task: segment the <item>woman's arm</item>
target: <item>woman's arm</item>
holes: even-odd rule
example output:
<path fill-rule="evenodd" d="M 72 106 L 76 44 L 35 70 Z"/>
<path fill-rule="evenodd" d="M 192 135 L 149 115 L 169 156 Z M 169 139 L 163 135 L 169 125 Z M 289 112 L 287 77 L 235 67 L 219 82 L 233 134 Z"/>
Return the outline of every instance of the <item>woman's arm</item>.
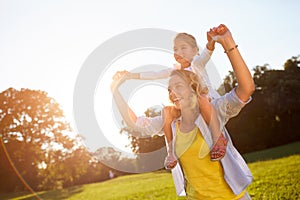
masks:
<path fill-rule="evenodd" d="M 221 24 L 219 27 L 212 29 L 208 32 L 214 40 L 222 45 L 224 49 L 224 53 L 226 53 L 231 63 L 233 69 L 235 73 L 237 79 L 238 85 L 235 90 L 236 93 L 239 98 L 240 99 L 245 102 L 249 99 L 253 92 L 254 92 L 255 88 L 254 82 L 250 72 L 237 47 L 238 47 L 235 42 L 232 36 L 232 35 L 226 26 Z"/>
<path fill-rule="evenodd" d="M 120 113 L 127 126 L 135 132 L 141 134 L 141 136 L 149 136 L 157 134 L 160 134 L 161 131 L 163 126 L 163 121 L 161 116 L 153 117 L 154 118 L 148 117 L 137 117 L 133 110 L 131 109 L 119 90 L 119 86 L 126 80 L 126 71 L 122 71 L 124 72 L 117 72 L 113 79 L 114 79 L 113 83 L 111 85 L 111 89 L 115 102 Z"/>
<path fill-rule="evenodd" d="M 127 125 L 128 126 L 132 128 L 134 127 L 137 120 L 137 116 L 136 115 L 133 111 L 128 105 L 126 101 L 124 99 L 119 90 L 119 86 L 127 79 L 125 79 L 126 75 L 126 72 L 122 71 L 124 72 L 117 72 L 115 76 L 114 74 L 114 79 L 111 85 L 111 89 L 113 96 L 114 99 L 118 109 L 123 119 Z"/>

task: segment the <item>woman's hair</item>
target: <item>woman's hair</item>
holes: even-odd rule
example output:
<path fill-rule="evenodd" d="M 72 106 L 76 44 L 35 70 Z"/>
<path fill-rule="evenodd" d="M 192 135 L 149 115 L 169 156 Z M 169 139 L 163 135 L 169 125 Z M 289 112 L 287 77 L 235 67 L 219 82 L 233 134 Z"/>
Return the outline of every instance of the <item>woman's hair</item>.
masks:
<path fill-rule="evenodd" d="M 199 78 L 199 76 L 194 73 L 190 71 L 184 70 L 173 70 L 170 76 L 175 75 L 177 75 L 183 78 L 191 87 L 196 93 L 197 96 L 199 96 L 203 94 L 207 95 L 208 93 L 208 88 L 202 86 L 201 81 Z"/>
<path fill-rule="evenodd" d="M 195 37 L 187 33 L 179 33 L 175 36 L 174 41 L 175 42 L 177 40 L 182 40 L 184 41 L 193 47 L 196 47 L 199 52 L 199 48 L 196 41 Z"/>

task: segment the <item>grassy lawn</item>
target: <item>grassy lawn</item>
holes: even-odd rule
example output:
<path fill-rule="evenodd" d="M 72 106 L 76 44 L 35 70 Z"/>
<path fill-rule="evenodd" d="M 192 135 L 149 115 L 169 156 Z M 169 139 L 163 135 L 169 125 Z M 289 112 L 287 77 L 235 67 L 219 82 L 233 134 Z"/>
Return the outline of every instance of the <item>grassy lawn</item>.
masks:
<path fill-rule="evenodd" d="M 257 162 L 249 164 L 249 166 L 253 174 L 254 178 L 254 182 L 250 185 L 248 191 L 252 198 L 257 200 L 262 199 L 283 200 L 281 199 L 293 200 L 300 199 L 300 154 L 298 155 L 291 156 L 284 158 L 267 161 Z"/>
<path fill-rule="evenodd" d="M 124 176 L 100 183 L 90 184 L 72 187 L 58 191 L 38 192 L 40 199 L 51 200 L 63 199 L 76 200 L 74 199 L 91 200 L 97 199 L 106 200 L 133 200 L 137 199 L 146 200 L 168 200 L 183 199 L 176 196 L 172 178 L 170 173 L 162 171 L 148 173 Z M 300 199 L 299 190 L 300 192 L 300 154 L 288 156 L 287 157 L 272 160 L 260 161 L 250 163 L 249 166 L 254 176 L 254 181 L 248 188 L 249 193 L 254 200 L 267 199 L 265 200 L 287 199 L 291 200 L 296 199 Z M 276 154 L 277 150 L 273 149 L 274 151 L 267 150 L 246 155 L 247 159 L 252 161 L 257 160 L 263 160 L 267 159 L 267 155 L 271 156 L 270 158 L 276 158 L 271 154 Z M 0 199 L 24 200 L 37 199 L 31 194 L 12 193 L 5 196 L 0 194 Z M 284 150 L 287 156 L 292 152 L 287 150 L 291 147 L 284 146 L 286 147 L 279 147 L 281 151 Z M 300 143 L 291 144 L 293 148 L 299 149 Z"/>
<path fill-rule="evenodd" d="M 173 182 L 171 174 L 164 171 L 159 172 L 155 172 L 140 174 L 124 176 L 100 183 L 90 184 L 68 188 L 60 191 L 53 191 L 37 193 L 40 199 L 49 199 L 53 199 L 86 200 L 101 200 L 121 200 L 130 200 L 141 199 L 145 200 L 147 199 L 164 200 L 171 199 L 169 200 L 177 199 Z M 5 199 L 13 199 L 15 200 L 20 199 L 24 200 L 37 199 L 30 195 L 24 195 L 18 196 L 18 194 L 14 197 L 9 197 Z"/>

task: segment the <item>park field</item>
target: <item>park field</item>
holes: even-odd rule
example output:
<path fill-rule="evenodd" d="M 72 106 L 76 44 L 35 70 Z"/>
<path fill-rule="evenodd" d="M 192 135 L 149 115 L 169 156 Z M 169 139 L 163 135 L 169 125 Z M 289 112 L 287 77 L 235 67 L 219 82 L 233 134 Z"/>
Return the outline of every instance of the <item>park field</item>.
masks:
<path fill-rule="evenodd" d="M 160 171 L 119 177 L 103 182 L 72 187 L 57 191 L 52 191 L 38 192 L 36 195 L 32 194 L 25 194 L 15 193 L 4 195 L 6 196 L 0 195 L 0 199 L 23 200 L 39 199 L 50 200 L 68 199 L 69 200 L 153 200 L 167 200 L 184 199 L 176 196 L 171 174 L 164 170 Z M 249 165 L 254 177 L 253 183 L 249 186 L 248 191 L 252 199 L 263 200 L 261 199 L 271 200 L 284 199 L 293 200 L 300 199 L 300 155 L 299 153 L 295 155 L 289 155 L 285 157 L 271 160 L 258 161 L 249 163 Z M 263 151 L 245 155 L 246 160 L 259 160 L 259 155 L 263 155 L 263 159 L 266 159 L 266 155 L 271 156 L 271 152 L 276 153 L 276 149 L 273 151 Z M 294 143 L 295 147 L 294 150 L 299 147 L 299 143 Z M 292 148 L 290 146 L 284 148 Z M 288 153 L 287 149 L 284 153 Z"/>

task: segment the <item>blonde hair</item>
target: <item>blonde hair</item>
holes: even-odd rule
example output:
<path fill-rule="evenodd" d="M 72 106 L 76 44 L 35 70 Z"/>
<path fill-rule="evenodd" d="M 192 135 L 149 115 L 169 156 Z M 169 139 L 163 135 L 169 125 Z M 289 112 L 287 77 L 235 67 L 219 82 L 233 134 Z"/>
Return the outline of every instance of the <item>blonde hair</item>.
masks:
<path fill-rule="evenodd" d="M 204 95 L 202 94 L 207 95 L 208 93 L 208 88 L 203 86 L 202 87 L 201 81 L 199 77 L 199 76 L 192 72 L 187 70 L 173 70 L 170 76 L 177 75 L 183 78 L 191 87 L 195 92 L 197 96 Z"/>
<path fill-rule="evenodd" d="M 182 40 L 184 41 L 193 47 L 197 48 L 197 51 L 199 51 L 199 46 L 198 48 L 197 42 L 194 36 L 191 35 L 187 33 L 182 32 L 184 33 L 178 33 L 175 37 L 173 41 L 174 43 L 177 40 Z"/>

